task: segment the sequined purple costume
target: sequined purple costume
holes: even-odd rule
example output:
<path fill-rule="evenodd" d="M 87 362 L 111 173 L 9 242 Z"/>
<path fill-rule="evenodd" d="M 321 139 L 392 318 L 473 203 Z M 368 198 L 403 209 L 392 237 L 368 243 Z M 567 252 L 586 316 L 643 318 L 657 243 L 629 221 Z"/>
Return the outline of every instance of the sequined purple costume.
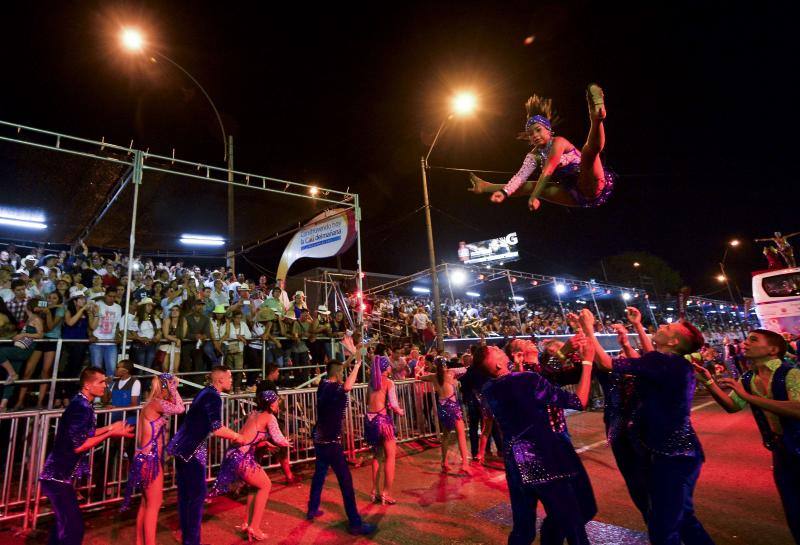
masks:
<path fill-rule="evenodd" d="M 384 440 L 395 440 L 395 428 L 393 418 L 385 406 L 377 412 L 366 412 L 364 423 L 364 439 L 375 452 L 379 449 Z M 387 356 L 375 356 L 372 365 L 369 387 L 370 391 L 382 391 L 382 375 L 390 366 Z M 386 394 L 385 403 L 395 411 L 400 411 L 394 386 L 391 382 Z"/>
<path fill-rule="evenodd" d="M 166 434 L 170 415 L 184 413 L 184 407 L 182 399 L 174 383 L 167 382 L 172 401 L 160 400 L 162 415 L 155 420 L 146 422 L 150 425 L 151 433 L 150 439 L 145 445 L 138 448 L 131 463 L 125 493 L 125 498 L 121 507 L 121 511 L 129 510 L 132 496 L 138 488 L 143 493 L 160 473 L 165 458 L 164 451 L 166 440 Z M 165 375 L 169 381 L 172 375 Z"/>
<path fill-rule="evenodd" d="M 257 431 L 254 437 L 249 443 L 230 447 L 227 451 L 216 479 L 211 488 L 210 496 L 213 497 L 225 494 L 240 481 L 244 480 L 246 474 L 261 467 L 256 457 L 256 453 L 259 443 L 267 439 L 279 446 L 286 447 L 291 446 L 281 432 L 276 418 L 271 414 L 266 431 Z"/>
<path fill-rule="evenodd" d="M 557 184 L 568 190 L 579 207 L 596 207 L 604 205 L 612 193 L 616 175 L 613 171 L 604 167 L 604 175 L 605 183 L 603 188 L 597 196 L 589 198 L 580 193 L 577 187 L 580 171 L 581 152 L 574 147 L 562 154 L 559 164 L 553 172 L 549 180 L 550 183 Z M 507 195 L 511 195 L 533 176 L 534 180 L 538 178 L 551 150 L 554 141 L 552 138 L 544 148 L 536 148 L 527 154 L 520 169 L 503 188 Z"/>
<path fill-rule="evenodd" d="M 455 392 L 448 397 L 443 399 L 439 399 L 437 403 L 437 408 L 440 425 L 447 431 L 455 431 L 457 421 L 463 421 L 463 416 L 461 407 Z"/>
<path fill-rule="evenodd" d="M 371 448 L 378 449 L 384 440 L 390 440 L 395 439 L 395 428 L 392 416 L 384 410 L 384 412 L 378 413 L 367 412 L 365 416 L 364 427 L 364 439 Z"/>

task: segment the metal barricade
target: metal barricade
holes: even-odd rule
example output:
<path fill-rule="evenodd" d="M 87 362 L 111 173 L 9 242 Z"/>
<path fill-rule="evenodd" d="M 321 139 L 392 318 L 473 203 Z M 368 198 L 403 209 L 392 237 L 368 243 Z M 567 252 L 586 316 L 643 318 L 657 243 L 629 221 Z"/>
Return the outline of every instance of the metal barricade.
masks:
<path fill-rule="evenodd" d="M 63 411 L 59 410 L 0 413 L 0 438 L 8 447 L 3 451 L 3 486 L 0 492 L 0 524 L 17 525 L 23 529 L 36 528 L 38 522 L 52 513 L 47 500 L 42 496 L 38 478 L 54 439 Z M 109 508 L 116 509 L 124 499 L 129 467 L 135 451 L 135 439 L 116 438 L 105 441 L 88 452 L 89 474 L 75 482 L 80 507 L 84 510 Z M 292 444 L 289 455 L 290 464 L 314 461 L 312 429 L 317 419 L 316 388 L 280 390 L 282 406 L 279 422 L 283 432 Z M 437 435 L 439 430 L 434 389 L 430 383 L 407 380 L 396 382 L 397 397 L 406 414 L 394 416 L 398 442 L 406 442 Z M 357 384 L 350 393 L 350 400 L 343 425 L 343 445 L 349 459 L 354 462 L 358 453 L 368 449 L 363 437 L 368 394 L 368 384 Z M 254 409 L 253 393 L 223 396 L 222 419 L 225 426 L 238 430 L 243 426 L 249 413 Z M 144 405 L 126 408 L 105 408 L 96 410 L 97 427 L 107 426 L 115 420 L 125 419 L 139 426 L 139 414 Z M 229 441 L 211 437 L 208 452 L 208 480 L 214 479 L 229 447 Z M 164 491 L 175 489 L 175 462 L 169 458 L 164 468 Z M 279 468 L 279 455 L 274 453 L 263 460 L 265 468 Z M 168 437 L 174 435 L 182 415 L 169 416 Z M 187 409 L 192 400 L 185 400 Z"/>

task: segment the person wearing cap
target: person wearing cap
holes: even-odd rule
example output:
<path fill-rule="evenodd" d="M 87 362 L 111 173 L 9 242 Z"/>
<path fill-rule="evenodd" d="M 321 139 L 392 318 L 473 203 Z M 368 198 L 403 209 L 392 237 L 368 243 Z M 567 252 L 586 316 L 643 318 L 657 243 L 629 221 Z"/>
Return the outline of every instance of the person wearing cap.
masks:
<path fill-rule="evenodd" d="M 60 276 L 60 271 L 57 266 L 58 259 L 58 255 L 53 254 L 49 254 L 39 259 L 39 267 L 42 268 L 45 277 L 49 277 L 50 272 L 53 268 L 56 272 L 56 276 Z"/>
<path fill-rule="evenodd" d="M 219 364 L 219 359 L 216 353 L 211 328 L 211 321 L 203 312 L 205 304 L 202 300 L 196 299 L 193 304 L 191 312 L 187 313 L 182 322 L 181 341 L 181 368 L 185 371 L 204 371 L 209 369 L 211 365 Z M 204 359 L 210 363 L 204 363 Z"/>
<path fill-rule="evenodd" d="M 228 293 L 224 288 L 223 282 L 219 279 L 215 279 L 213 283 L 213 289 L 211 294 L 211 298 L 214 303 L 215 307 L 221 305 L 227 308 L 230 304 L 230 301 Z"/>
<path fill-rule="evenodd" d="M 251 332 L 240 310 L 234 310 L 231 314 L 231 319 L 227 322 L 223 339 L 223 343 L 225 347 L 225 364 L 232 369 L 234 381 L 233 385 L 234 393 L 238 393 L 240 389 L 242 381 L 242 373 L 237 371 L 243 369 L 244 356 L 244 352 L 246 344 L 252 336 Z"/>
<path fill-rule="evenodd" d="M 154 301 L 150 297 L 145 297 L 138 302 L 134 318 L 128 323 L 129 337 L 132 341 L 131 351 L 134 361 L 139 365 L 151 367 L 155 359 L 158 344 L 161 338 L 162 321 L 154 311 L 155 307 Z"/>
<path fill-rule="evenodd" d="M 326 305 L 319 305 L 311 327 L 311 334 L 309 342 L 309 348 L 312 361 L 316 364 L 324 364 L 333 356 L 330 352 L 330 341 L 327 339 L 321 339 L 317 337 L 331 337 L 332 333 L 330 321 L 330 312 Z"/>
<path fill-rule="evenodd" d="M 298 320 L 300 319 L 302 311 L 304 310 L 308 311 L 305 295 L 303 291 L 296 291 L 293 300 L 290 305 L 289 312 L 293 313 L 295 318 Z"/>
<path fill-rule="evenodd" d="M 253 319 L 255 312 L 252 305 L 250 286 L 246 283 L 242 283 L 235 292 L 236 294 L 235 303 L 229 307 L 229 311 L 240 311 L 244 319 L 247 323 L 251 323 Z"/>
<path fill-rule="evenodd" d="M 38 260 L 35 255 L 29 254 L 22 259 L 20 267 L 16 272 L 19 274 L 25 274 L 30 277 L 31 272 L 36 266 Z"/>
<path fill-rule="evenodd" d="M 263 304 L 256 314 L 253 331 L 253 335 L 261 340 L 263 344 L 264 356 L 264 362 L 267 364 L 274 364 L 280 367 L 284 367 L 284 360 L 281 342 L 277 337 L 280 333 L 279 322 L 279 315 L 271 308 Z M 259 365 L 261 354 L 259 354 Z"/>

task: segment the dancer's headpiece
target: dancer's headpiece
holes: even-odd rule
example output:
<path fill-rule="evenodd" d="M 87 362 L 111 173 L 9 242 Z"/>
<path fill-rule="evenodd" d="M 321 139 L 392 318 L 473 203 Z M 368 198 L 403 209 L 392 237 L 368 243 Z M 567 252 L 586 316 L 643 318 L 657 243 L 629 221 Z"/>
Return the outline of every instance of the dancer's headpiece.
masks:
<path fill-rule="evenodd" d="M 552 125 L 557 121 L 556 116 L 552 109 L 552 100 L 535 95 L 532 95 L 527 101 L 525 105 L 527 115 L 527 119 L 525 125 L 525 132 L 529 131 L 532 126 L 537 123 L 545 127 L 548 131 L 552 131 Z"/>
<path fill-rule="evenodd" d="M 376 391 L 381 389 L 382 383 L 382 375 L 390 366 L 390 360 L 385 356 L 374 356 L 372 364 L 370 378 L 370 386 L 372 390 Z"/>
<path fill-rule="evenodd" d="M 266 401 L 268 405 L 271 405 L 279 399 L 278 394 L 273 390 L 264 390 L 261 394 L 262 399 Z"/>

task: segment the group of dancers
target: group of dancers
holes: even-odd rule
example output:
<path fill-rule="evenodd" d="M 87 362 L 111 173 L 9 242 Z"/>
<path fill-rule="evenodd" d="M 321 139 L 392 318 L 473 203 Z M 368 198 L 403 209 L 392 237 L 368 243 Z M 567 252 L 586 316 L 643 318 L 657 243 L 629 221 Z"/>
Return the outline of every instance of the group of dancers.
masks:
<path fill-rule="evenodd" d="M 591 482 L 570 440 L 563 411 L 586 409 L 593 372 L 605 393 L 604 420 L 608 441 L 632 500 L 647 525 L 651 544 L 713 544 L 694 512 L 693 494 L 705 457 L 689 415 L 698 378 L 724 408 L 732 413 L 750 404 L 767 448 L 773 453 L 775 479 L 794 539 L 800 541 L 800 371 L 781 362 L 787 344 L 779 334 L 764 330 L 752 331 L 743 345 L 754 366 L 739 382 L 727 378 L 716 384 L 708 371 L 691 357 L 704 342 L 701 333 L 686 320 L 660 326 L 651 339 L 643 329 L 640 311 L 629 307 L 627 317 L 639 335 L 642 354 L 632 349 L 623 326 L 618 333 L 622 354 L 614 359 L 603 350 L 594 333 L 595 318 L 588 309 L 567 317 L 581 331 L 554 353 L 563 365 L 555 371 L 542 365 L 533 342 L 514 339 L 505 351 L 495 346 L 475 345 L 470 368 L 448 369 L 443 359 L 435 359 L 435 371 L 420 377 L 434 386 L 442 438 L 442 471 L 447 471 L 449 437 L 457 434 L 463 472 L 469 473 L 464 421 L 455 382 L 477 371 L 487 378 L 479 394 L 483 418 L 494 422 L 502 432 L 504 465 L 514 521 L 508 544 L 531 544 L 536 536 L 536 505 L 541 502 L 547 514 L 541 525 L 542 544 L 589 544 L 585 526 L 598 511 Z M 155 545 L 157 517 L 162 501 L 164 460 L 167 453 L 175 457 L 181 538 L 185 545 L 199 545 L 202 515 L 207 491 L 207 440 L 211 434 L 231 442 L 210 493 L 218 496 L 244 483 L 250 487 L 244 521 L 236 528 L 252 540 L 265 539 L 260 526 L 272 483 L 260 463 L 259 449 L 290 447 L 278 424 L 280 397 L 266 380 L 258 385 L 254 409 L 237 432 L 222 425 L 222 393 L 230 391 L 232 380 L 230 369 L 220 365 L 211 370 L 210 383 L 196 396 L 175 435 L 167 441 L 168 417 L 185 411 L 175 378 L 167 373 L 154 377 L 150 397 L 140 412 L 135 454 L 131 463 L 123 509 L 128 508 L 133 491 L 142 490 L 136 525 L 136 544 Z M 56 518 L 49 543 L 80 544 L 84 527 L 72 482 L 86 473 L 87 451 L 110 437 L 134 438 L 134 428 L 122 421 L 97 429 L 91 401 L 106 389 L 104 371 L 90 367 L 80 373 L 80 392 L 64 412 L 40 478 L 43 494 L 49 498 Z M 333 469 L 339 484 L 351 534 L 364 536 L 377 530 L 360 516 L 342 442 L 343 419 L 362 364 L 359 348 L 347 362 L 330 362 L 317 390 L 317 421 L 312 432 L 316 460 L 306 515 L 309 522 L 320 516 L 321 492 L 329 469 Z M 384 347 L 378 346 L 372 362 L 363 436 L 374 452 L 371 501 L 389 505 L 394 503 L 395 428 L 392 413 L 402 414 Z M 576 384 L 574 394 L 558 386 L 563 378 Z M 728 396 L 719 386 L 730 386 L 734 392 Z"/>
<path fill-rule="evenodd" d="M 483 424 L 476 460 L 482 461 L 494 423 L 502 433 L 504 465 L 514 521 L 508 544 L 532 544 L 536 535 L 536 507 L 541 502 L 547 514 L 541 525 L 541 544 L 588 545 L 585 525 L 598 513 L 591 482 L 568 434 L 564 409 L 586 410 L 593 373 L 605 394 L 604 421 L 608 442 L 632 500 L 646 524 L 653 545 L 706 545 L 714 543 L 694 513 L 693 492 L 706 456 L 689 419 L 697 377 L 725 409 L 732 412 L 750 404 L 767 448 L 773 453 L 775 479 L 794 539 L 800 545 L 800 371 L 781 363 L 787 344 L 779 334 L 755 329 L 742 346 L 755 367 L 739 381 L 719 381 L 735 391 L 729 397 L 691 357 L 704 343 L 702 334 L 687 320 L 661 325 L 651 339 L 644 330 L 638 309 L 628 308 L 628 318 L 638 333 L 642 354 L 631 348 L 624 327 L 618 332 L 622 355 L 613 359 L 601 346 L 594 333 L 595 318 L 588 309 L 567 317 L 579 332 L 567 344 L 548 347 L 560 368 L 544 368 L 533 342 L 514 339 L 506 351 L 482 344 L 473 348 L 470 368 L 449 369 L 443 359 L 434 359 L 434 372 L 418 377 L 434 386 L 442 440 L 441 470 L 449 472 L 448 451 L 455 434 L 461 457 L 461 473 L 470 473 L 462 409 L 456 394 L 457 381 L 480 379 L 475 404 L 468 404 L 471 420 Z M 196 395 L 174 437 L 167 441 L 168 418 L 185 410 L 175 378 L 165 373 L 154 378 L 149 400 L 140 412 L 135 454 L 131 463 L 124 509 L 137 489 L 142 492 L 136 527 L 136 545 L 154 545 L 163 488 L 163 465 L 167 453 L 175 457 L 182 544 L 198 545 L 207 490 L 207 441 L 210 435 L 231 441 L 210 494 L 221 495 L 243 483 L 250 487 L 245 519 L 237 529 L 253 540 L 265 539 L 260 526 L 272 483 L 260 463 L 260 449 L 290 448 L 277 421 L 281 401 L 273 385 L 264 382 L 257 387 L 254 410 L 237 433 L 222 424 L 222 394 L 232 388 L 230 369 L 217 365 L 210 373 L 210 384 Z M 593 84 L 586 89 L 591 125 L 586 143 L 581 150 L 553 132 L 552 101 L 534 96 L 528 102 L 524 136 L 533 145 L 520 170 L 507 184 L 494 186 L 472 175 L 473 192 L 492 192 L 491 200 L 498 204 L 514 193 L 529 194 L 529 208 L 537 210 L 542 199 L 566 206 L 599 206 L 609 198 L 615 178 L 598 157 L 606 142 L 603 121 L 607 117 L 602 88 Z M 134 428 L 122 421 L 97 429 L 91 401 L 105 392 L 105 375 L 101 369 L 87 368 L 80 374 L 80 391 L 60 420 L 54 443 L 40 476 L 42 491 L 50 500 L 55 516 L 49 543 L 80 544 L 84 526 L 72 482 L 85 474 L 87 451 L 110 437 L 134 437 Z M 310 522 L 319 516 L 322 489 L 329 469 L 333 469 L 340 487 L 350 533 L 363 536 L 377 530 L 360 516 L 342 442 L 343 419 L 362 364 L 360 344 L 346 362 L 331 361 L 317 389 L 317 421 L 312 432 L 316 460 L 306 516 Z M 402 415 L 384 346 L 378 346 L 372 359 L 363 437 L 373 450 L 371 502 L 393 505 L 396 447 L 393 413 Z M 574 394 L 560 387 L 565 376 L 576 385 Z"/>

